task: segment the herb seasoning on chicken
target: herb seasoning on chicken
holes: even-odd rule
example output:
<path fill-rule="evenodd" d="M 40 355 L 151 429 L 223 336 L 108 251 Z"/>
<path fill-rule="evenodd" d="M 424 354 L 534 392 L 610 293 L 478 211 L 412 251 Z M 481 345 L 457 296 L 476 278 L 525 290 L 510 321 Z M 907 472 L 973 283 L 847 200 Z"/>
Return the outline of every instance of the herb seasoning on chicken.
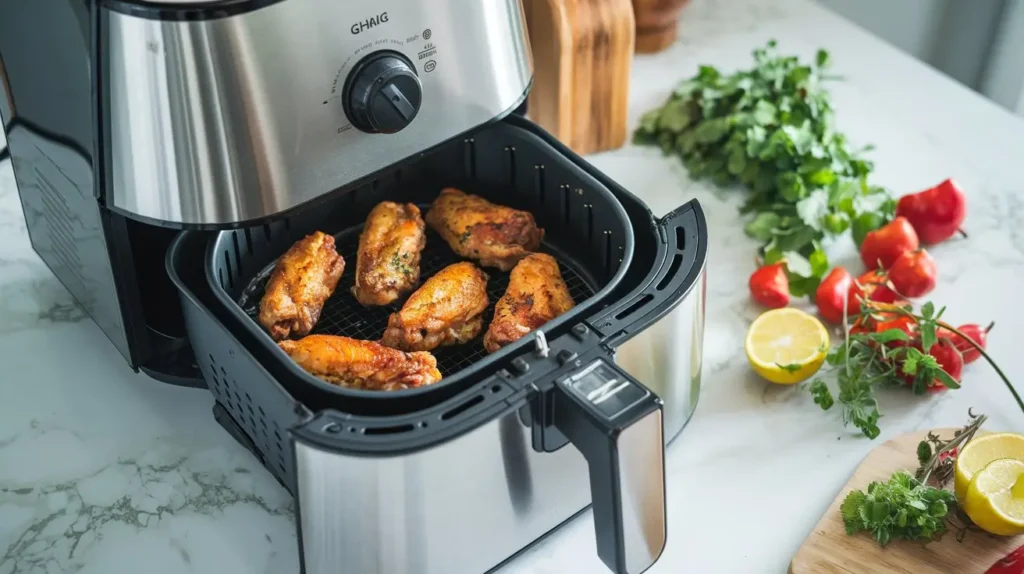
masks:
<path fill-rule="evenodd" d="M 416 205 L 385 201 L 378 204 L 369 214 L 359 240 L 355 279 L 352 294 L 362 305 L 369 306 L 389 305 L 413 289 L 419 281 L 421 252 L 425 246 L 425 224 Z"/>

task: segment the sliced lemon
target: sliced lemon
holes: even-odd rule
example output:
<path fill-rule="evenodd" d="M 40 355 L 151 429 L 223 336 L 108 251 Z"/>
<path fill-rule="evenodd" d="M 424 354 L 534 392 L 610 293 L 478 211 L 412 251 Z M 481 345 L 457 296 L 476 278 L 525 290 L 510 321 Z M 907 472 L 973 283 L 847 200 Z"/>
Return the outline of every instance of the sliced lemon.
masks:
<path fill-rule="evenodd" d="M 828 331 L 817 318 L 801 310 L 792 308 L 782 308 L 765 312 L 752 323 L 746 334 L 745 349 L 748 360 L 754 371 L 767 380 L 779 384 L 793 384 L 806 380 L 820 369 L 826 357 L 830 342 Z"/>
<path fill-rule="evenodd" d="M 993 461 L 975 474 L 969 485 L 963 506 L 963 510 L 974 523 L 985 531 L 995 535 L 1010 536 L 1024 534 L 1024 461 L 1006 458 Z"/>
<path fill-rule="evenodd" d="M 1013 433 L 1004 432 L 980 435 L 976 435 L 960 451 L 956 459 L 955 468 L 954 490 L 958 501 L 962 503 L 965 499 L 968 487 L 974 475 L 994 460 L 1007 458 L 1016 459 L 1024 461 L 1024 435 Z"/>

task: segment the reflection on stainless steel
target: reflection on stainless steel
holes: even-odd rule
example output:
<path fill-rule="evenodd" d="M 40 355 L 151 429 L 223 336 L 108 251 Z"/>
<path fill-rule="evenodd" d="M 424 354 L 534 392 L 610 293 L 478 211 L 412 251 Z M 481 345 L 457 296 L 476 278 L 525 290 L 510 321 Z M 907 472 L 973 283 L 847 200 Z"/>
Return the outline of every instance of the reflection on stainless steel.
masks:
<path fill-rule="evenodd" d="M 700 393 L 706 285 L 706 266 L 689 295 L 664 317 L 621 345 L 616 351 L 615 360 L 618 365 L 660 397 L 664 402 L 665 438 L 669 441 L 679 434 L 692 415 Z"/>
<path fill-rule="evenodd" d="M 623 536 L 626 572 L 630 574 L 639 574 L 651 566 L 661 554 L 666 542 L 666 524 L 663 421 L 661 410 L 655 410 L 621 432 L 618 438 L 619 466 L 619 479 L 621 491 Z"/>
<path fill-rule="evenodd" d="M 499 429 L 502 457 L 505 473 L 505 484 L 513 510 L 519 515 L 525 515 L 530 511 L 533 501 L 533 488 L 532 477 L 530 473 L 530 460 L 528 455 L 532 450 L 527 442 L 522 440 L 522 425 L 518 416 L 507 416 L 499 419 Z"/>
<path fill-rule="evenodd" d="M 366 3 L 326 0 L 292 0 L 240 15 L 204 21 L 157 21 L 105 10 L 103 35 L 108 43 L 109 62 L 101 70 L 108 84 L 112 177 L 111 204 L 124 211 L 167 222 L 204 224 L 240 222 L 285 211 L 423 151 L 506 112 L 522 99 L 533 75 L 519 0 L 448 0 L 444 3 L 379 0 L 368 15 Z M 384 49 L 404 53 L 415 65 L 423 86 L 423 105 L 414 122 L 394 135 L 369 135 L 351 127 L 342 107 L 342 89 L 350 69 L 366 55 Z M 388 11 L 387 21 L 352 34 L 351 25 Z"/>
<path fill-rule="evenodd" d="M 579 451 L 569 446 L 554 453 L 540 453 L 532 449 L 530 428 L 521 424 L 516 410 L 441 446 L 405 456 L 372 458 L 343 456 L 300 443 L 295 443 L 303 553 L 307 574 L 334 574 L 342 572 L 384 574 L 477 574 L 487 571 L 555 527 L 590 503 L 587 463 Z M 523 474 L 508 474 L 505 468 L 515 464 Z M 473 480 L 463 480 L 469 471 Z"/>

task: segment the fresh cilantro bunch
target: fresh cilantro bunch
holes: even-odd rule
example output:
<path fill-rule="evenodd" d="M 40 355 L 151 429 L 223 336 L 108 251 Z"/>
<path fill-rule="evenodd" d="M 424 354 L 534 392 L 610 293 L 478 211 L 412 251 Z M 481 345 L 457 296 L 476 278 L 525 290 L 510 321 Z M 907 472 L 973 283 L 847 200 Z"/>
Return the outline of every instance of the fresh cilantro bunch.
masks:
<path fill-rule="evenodd" d="M 660 146 L 665 153 L 678 155 L 694 178 L 709 178 L 719 185 L 742 184 L 753 192 L 740 212 L 750 215 L 744 231 L 761 241 L 765 263 L 787 259 L 791 293 L 796 296 L 811 294 L 830 266 L 821 241 L 853 229 L 855 240 L 891 219 L 896 203 L 885 189 L 868 185 L 866 178 L 874 166 L 850 149 L 846 137 L 835 130 L 831 98 L 824 86 L 830 56 L 820 49 L 813 66 L 802 63 L 795 57 L 778 55 L 775 40 L 753 51 L 754 67 L 727 75 L 710 66 L 701 66 L 697 75 L 679 85 L 663 106 L 645 113 L 634 136 L 635 143 Z"/>
<path fill-rule="evenodd" d="M 848 535 L 868 530 L 881 546 L 885 546 L 894 539 L 903 539 L 913 541 L 928 541 L 936 539 L 946 532 L 946 516 L 956 503 L 954 492 L 924 485 L 906 472 L 900 471 L 893 474 L 888 482 L 871 482 L 866 491 L 856 490 L 849 493 L 841 505 L 840 510 Z"/>

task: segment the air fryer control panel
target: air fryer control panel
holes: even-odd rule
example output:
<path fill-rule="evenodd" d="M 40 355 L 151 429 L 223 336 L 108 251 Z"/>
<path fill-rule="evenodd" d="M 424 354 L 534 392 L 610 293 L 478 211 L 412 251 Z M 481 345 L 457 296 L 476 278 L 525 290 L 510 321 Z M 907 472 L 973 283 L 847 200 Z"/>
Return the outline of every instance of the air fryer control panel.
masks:
<path fill-rule="evenodd" d="M 106 204 L 127 214 L 176 225 L 220 226 L 263 218 L 308 202 L 482 124 L 514 108 L 523 100 L 533 75 L 521 0 L 483 0 L 340 2 L 336 0 L 284 0 L 258 10 L 220 18 L 172 21 L 106 9 L 102 15 L 100 48 L 108 57 L 100 71 L 109 169 L 104 192 Z"/>

